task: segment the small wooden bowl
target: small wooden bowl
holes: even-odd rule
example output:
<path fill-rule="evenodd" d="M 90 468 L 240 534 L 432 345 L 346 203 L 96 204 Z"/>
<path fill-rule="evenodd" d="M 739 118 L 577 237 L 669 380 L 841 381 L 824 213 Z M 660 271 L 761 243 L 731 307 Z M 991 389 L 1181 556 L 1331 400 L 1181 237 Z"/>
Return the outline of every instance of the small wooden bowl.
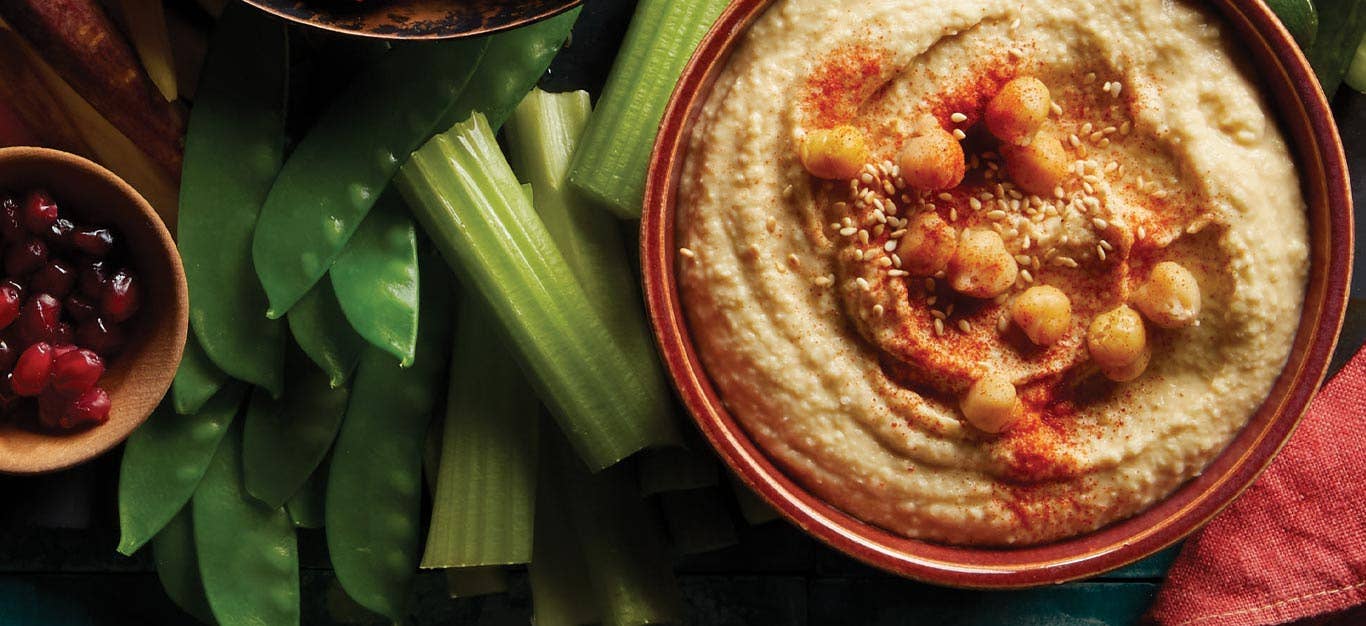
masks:
<path fill-rule="evenodd" d="M 383 39 L 410 40 L 445 39 L 483 35 L 519 27 L 560 13 L 581 4 L 581 0 L 370 0 L 359 5 L 347 0 L 243 0 L 248 3 L 277 16 L 305 25 L 344 34 Z"/>
<path fill-rule="evenodd" d="M 68 434 L 40 433 L 0 423 L 0 473 L 35 474 L 65 469 L 96 457 L 124 440 L 136 428 L 144 422 L 168 391 L 184 349 L 188 324 L 188 292 L 180 257 L 169 232 L 147 201 L 119 177 L 91 161 L 69 153 L 44 148 L 18 147 L 0 149 L 0 187 L 17 193 L 39 187 L 49 189 L 63 209 L 86 221 L 110 225 L 122 235 L 143 288 L 141 309 L 132 323 L 124 351 L 107 364 L 109 368 L 99 384 L 107 390 L 113 403 L 108 423 Z"/>
<path fill-rule="evenodd" d="M 1261 407 L 1223 452 L 1200 475 L 1142 513 L 1088 534 L 1053 543 L 1014 550 L 950 546 L 905 538 L 851 516 L 824 501 L 784 474 L 755 444 L 723 403 L 700 361 L 681 310 L 676 281 L 675 205 L 684 152 L 693 122 L 737 40 L 773 0 L 735 0 L 722 15 L 689 63 L 666 110 L 648 172 L 641 233 L 643 277 L 651 321 L 671 378 L 700 430 L 742 481 L 799 528 L 848 555 L 889 572 L 926 582 L 967 588 L 1013 588 L 1050 584 L 1093 576 L 1139 560 L 1173 544 L 1209 521 L 1251 484 L 1289 438 L 1319 386 L 1332 355 L 1345 310 L 1353 255 L 1353 215 L 1347 168 L 1340 139 L 1329 106 L 1306 59 L 1274 14 L 1259 0 L 1217 0 L 1213 2 L 1248 50 L 1295 151 L 1310 214 L 1311 264 L 1303 313 L 1287 364 Z"/>

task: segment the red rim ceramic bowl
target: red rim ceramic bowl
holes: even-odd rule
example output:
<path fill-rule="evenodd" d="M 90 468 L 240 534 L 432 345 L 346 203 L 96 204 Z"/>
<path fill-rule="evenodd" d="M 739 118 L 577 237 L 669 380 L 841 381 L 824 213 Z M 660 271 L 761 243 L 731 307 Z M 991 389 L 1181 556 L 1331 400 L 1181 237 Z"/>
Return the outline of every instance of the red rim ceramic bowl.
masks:
<path fill-rule="evenodd" d="M 649 312 L 662 353 L 676 388 L 700 430 L 744 483 L 801 529 L 834 548 L 878 568 L 921 581 L 971 588 L 1008 588 L 1041 585 L 1089 577 L 1133 562 L 1167 547 L 1200 527 L 1238 496 L 1256 478 L 1291 435 L 1322 380 L 1334 348 L 1347 301 L 1353 246 L 1353 220 L 1348 175 L 1341 143 L 1328 104 L 1307 61 L 1280 22 L 1261 0 L 1216 0 L 1212 2 L 1241 39 L 1259 71 L 1299 165 L 1310 216 L 1311 266 L 1304 310 L 1288 363 L 1263 405 L 1231 443 L 1200 475 L 1148 510 L 1094 532 L 1055 543 L 1014 550 L 950 546 L 909 539 L 860 520 L 828 504 L 788 477 L 759 449 L 721 401 L 699 359 L 682 312 L 676 283 L 675 200 L 687 137 L 710 88 L 745 30 L 773 0 L 737 0 L 725 11 L 689 63 L 665 114 L 648 173 L 642 228 L 642 262 Z"/>

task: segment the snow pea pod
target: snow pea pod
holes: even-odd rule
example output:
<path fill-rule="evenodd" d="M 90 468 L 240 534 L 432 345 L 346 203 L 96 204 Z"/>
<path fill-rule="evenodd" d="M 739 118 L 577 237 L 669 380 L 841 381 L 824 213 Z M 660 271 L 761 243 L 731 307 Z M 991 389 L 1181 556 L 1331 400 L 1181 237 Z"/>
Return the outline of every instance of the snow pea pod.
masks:
<path fill-rule="evenodd" d="M 324 527 L 324 501 L 328 470 L 330 463 L 330 458 L 325 458 L 318 466 L 308 480 L 288 502 L 285 507 L 296 528 L 306 528 L 315 529 Z"/>
<path fill-rule="evenodd" d="M 252 251 L 256 270 L 269 300 L 268 316 L 275 319 L 285 314 L 329 269 L 397 169 L 419 145 L 431 136 L 464 87 L 484 53 L 487 42 L 484 38 L 446 42 L 405 44 L 396 48 L 362 72 L 321 117 L 292 153 L 270 191 L 256 227 Z"/>
<path fill-rule="evenodd" d="M 295 529 L 284 509 L 266 507 L 248 495 L 243 486 L 240 460 L 243 428 L 240 423 L 233 426 L 217 452 L 192 502 L 192 521 L 201 577 L 208 603 L 216 620 L 225 626 L 258 625 L 286 626 L 300 623 L 300 579 Z"/>
<path fill-rule="evenodd" d="M 354 381 L 350 405 L 333 453 L 324 504 L 328 548 L 338 580 L 351 598 L 374 612 L 398 621 L 419 561 L 422 485 L 422 457 L 428 422 L 442 387 L 449 338 L 448 291 L 443 282 L 431 281 L 434 271 L 424 271 L 423 307 L 417 355 L 412 368 L 402 369 L 393 357 L 372 346 L 366 349 Z M 445 269 L 425 256 L 424 268 Z"/>
<path fill-rule="evenodd" d="M 119 482 L 119 511 L 122 537 L 118 549 L 121 554 L 132 555 L 163 528 L 189 500 L 199 484 L 215 452 L 242 404 L 246 388 L 238 383 L 229 383 L 193 415 L 178 416 L 164 402 L 145 423 L 129 437 L 123 456 Z"/>
<path fill-rule="evenodd" d="M 328 376 L 331 387 L 342 386 L 350 376 L 358 361 L 365 342 L 350 326 L 341 309 L 330 281 L 319 281 L 290 312 L 287 318 L 291 333 L 299 346 Z"/>
<path fill-rule="evenodd" d="M 268 389 L 277 396 L 281 391 L 285 336 L 282 322 L 262 318 L 267 306 L 264 290 L 253 278 L 251 240 L 258 213 L 283 162 L 285 145 L 285 100 L 288 60 L 287 30 L 282 23 L 252 9 L 234 4 L 225 10 L 210 49 L 187 132 L 181 183 L 178 241 L 190 295 L 190 323 L 210 360 L 228 375 Z"/>
<path fill-rule="evenodd" d="M 198 560 L 194 546 L 191 506 L 185 506 L 152 540 L 153 556 L 159 580 L 167 594 L 176 605 L 202 623 L 212 623 L 212 614 L 207 602 L 199 572 Z"/>
<path fill-rule="evenodd" d="M 344 387 L 331 388 L 326 373 L 306 363 L 307 357 L 296 351 L 292 351 L 285 394 L 279 399 L 274 399 L 265 394 L 254 394 L 245 415 L 242 462 L 246 491 L 271 508 L 281 507 L 301 488 L 326 455 L 335 438 L 347 406 L 348 390 Z"/>
<path fill-rule="evenodd" d="M 336 297 L 351 326 L 371 344 L 395 356 L 405 368 L 412 364 L 416 347 L 419 287 L 416 230 L 401 197 L 393 190 L 382 196 L 350 241 L 329 272 Z"/>
<path fill-rule="evenodd" d="M 177 413 L 184 415 L 196 413 L 229 380 L 228 376 L 213 364 L 191 332 L 187 337 L 182 359 L 178 367 L 172 386 L 173 405 Z"/>
<path fill-rule="evenodd" d="M 520 28 L 492 36 L 481 64 L 456 102 L 438 127 L 441 132 L 467 118 L 475 111 L 483 113 L 492 129 L 496 132 L 508 118 L 521 100 L 539 81 L 567 39 L 582 9 L 575 8 L 560 15 Z"/>

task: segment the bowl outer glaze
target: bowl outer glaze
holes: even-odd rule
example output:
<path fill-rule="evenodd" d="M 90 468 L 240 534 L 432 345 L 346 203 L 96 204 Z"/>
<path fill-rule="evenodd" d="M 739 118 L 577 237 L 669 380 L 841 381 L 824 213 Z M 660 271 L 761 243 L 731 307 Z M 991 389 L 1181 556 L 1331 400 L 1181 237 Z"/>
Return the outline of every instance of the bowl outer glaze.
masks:
<path fill-rule="evenodd" d="M 515 28 L 548 18 L 582 4 L 582 0 L 371 0 L 368 6 L 348 8 L 343 0 L 242 0 L 269 13 L 297 23 L 343 34 L 382 39 L 407 40 L 436 40 L 485 35 Z"/>
<path fill-rule="evenodd" d="M 951 546 L 905 538 L 860 520 L 819 499 L 787 476 L 758 448 L 726 408 L 706 374 L 690 338 L 677 291 L 674 245 L 676 191 L 688 133 L 701 105 L 741 34 L 774 0 L 736 0 L 718 20 L 688 64 L 665 113 L 648 172 L 641 231 L 643 278 L 650 318 L 670 377 L 699 429 L 741 480 L 794 524 L 826 544 L 868 564 L 899 575 L 931 583 L 970 588 L 1015 588 L 1051 584 L 1093 576 L 1137 561 L 1175 543 L 1210 520 L 1255 480 L 1291 435 L 1323 379 L 1341 327 L 1347 301 L 1353 253 L 1353 216 L 1348 172 L 1340 138 L 1327 101 L 1307 61 L 1282 24 L 1261 0 L 1215 0 L 1211 1 L 1242 42 L 1260 73 L 1281 125 L 1293 144 L 1310 213 L 1311 266 L 1303 313 L 1286 367 L 1268 397 L 1246 426 L 1202 474 L 1140 514 L 1087 534 L 1050 544 L 1010 549 Z"/>

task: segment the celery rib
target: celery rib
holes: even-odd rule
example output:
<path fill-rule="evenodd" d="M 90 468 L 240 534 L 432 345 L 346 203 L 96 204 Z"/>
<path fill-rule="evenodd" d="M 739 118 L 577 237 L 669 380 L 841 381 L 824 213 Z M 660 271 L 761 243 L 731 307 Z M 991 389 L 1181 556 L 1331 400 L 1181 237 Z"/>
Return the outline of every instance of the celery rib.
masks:
<path fill-rule="evenodd" d="M 423 568 L 457 568 L 528 563 L 531 559 L 536 467 L 536 426 L 540 408 L 499 335 L 488 331 L 493 326 L 481 303 L 465 297 L 459 306 L 436 491 Z"/>
<path fill-rule="evenodd" d="M 570 178 L 574 185 L 587 196 L 624 218 L 639 219 L 648 162 L 665 108 L 684 67 L 703 37 L 727 5 L 729 0 L 642 0 L 637 8 L 580 148 L 575 155 Z"/>
<path fill-rule="evenodd" d="M 602 469 L 640 449 L 667 441 L 672 427 L 669 415 L 669 397 L 647 383 L 632 360 L 617 346 L 557 248 L 555 240 L 530 206 L 483 116 L 478 114 L 427 142 L 395 179 L 414 213 L 449 264 L 471 291 L 485 301 L 506 333 L 525 372 L 582 458 L 594 469 Z"/>

